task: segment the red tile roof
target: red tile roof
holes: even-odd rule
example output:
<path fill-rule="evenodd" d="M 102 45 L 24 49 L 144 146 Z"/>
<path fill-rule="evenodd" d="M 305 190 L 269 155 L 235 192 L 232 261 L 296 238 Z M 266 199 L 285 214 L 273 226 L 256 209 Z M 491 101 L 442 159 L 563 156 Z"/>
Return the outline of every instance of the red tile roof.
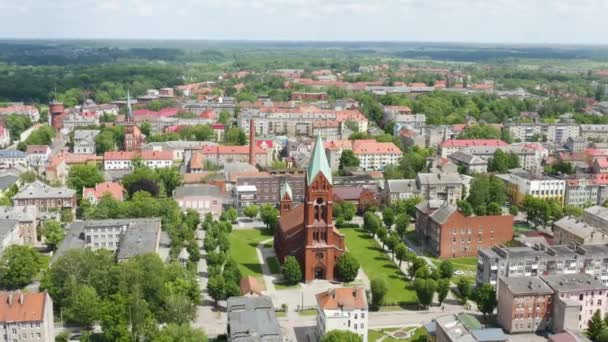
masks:
<path fill-rule="evenodd" d="M 255 294 L 260 295 L 262 294 L 262 288 L 259 284 L 256 278 L 255 278 L 251 276 L 247 276 L 242 278 L 241 277 L 240 285 L 240 289 L 241 295 Z"/>
<path fill-rule="evenodd" d="M 46 154 L 50 149 L 48 145 L 28 145 L 26 151 L 27 154 Z"/>
<path fill-rule="evenodd" d="M 322 310 L 362 310 L 368 308 L 365 291 L 362 288 L 358 287 L 356 288 L 334 288 L 316 295 L 317 302 Z"/>
<path fill-rule="evenodd" d="M 87 198 L 91 196 L 98 199 L 104 196 L 104 194 L 109 193 L 114 199 L 118 200 L 122 200 L 123 196 L 126 191 L 122 185 L 118 183 L 110 182 L 98 183 L 94 188 L 84 188 L 83 193 L 83 198 Z"/>
<path fill-rule="evenodd" d="M 47 303 L 47 295 L 44 291 L 40 293 L 6 293 L 0 294 L 0 322 L 30 322 L 43 321 L 45 306 Z"/>
<path fill-rule="evenodd" d="M 402 154 L 401 150 L 392 142 L 378 142 L 375 140 L 369 139 L 364 140 L 355 140 L 353 143 L 353 152 L 358 155 L 359 154 Z"/>
<path fill-rule="evenodd" d="M 453 139 L 442 142 L 440 146 L 443 147 L 461 147 L 482 146 L 508 146 L 508 143 L 498 139 Z"/>
<path fill-rule="evenodd" d="M 138 157 L 144 160 L 173 160 L 173 153 L 170 151 L 145 151 L 137 152 L 133 151 L 129 152 L 125 151 L 120 151 L 116 152 L 104 152 L 104 160 L 132 160 Z"/>

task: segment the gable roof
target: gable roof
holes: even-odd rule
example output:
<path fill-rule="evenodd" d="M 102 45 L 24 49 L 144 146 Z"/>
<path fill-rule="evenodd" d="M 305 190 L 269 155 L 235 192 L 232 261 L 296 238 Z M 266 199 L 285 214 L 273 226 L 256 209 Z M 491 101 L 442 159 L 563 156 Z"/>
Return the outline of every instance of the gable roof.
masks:
<path fill-rule="evenodd" d="M 6 293 L 0 294 L 0 322 L 29 322 L 44 321 L 44 316 L 45 306 L 47 303 L 47 295 L 45 291 L 40 293 Z"/>
<path fill-rule="evenodd" d="M 356 288 L 334 288 L 316 295 L 316 299 L 319 306 L 322 310 L 360 310 L 368 308 L 365 292 L 360 286 Z"/>
<path fill-rule="evenodd" d="M 307 173 L 307 184 L 311 184 L 316 177 L 320 171 L 325 177 L 330 184 L 332 183 L 332 175 L 324 148 L 324 144 L 320 135 L 317 135 L 315 145 L 311 157 Z"/>
<path fill-rule="evenodd" d="M 291 188 L 288 182 L 285 182 L 282 186 L 280 192 L 280 197 L 281 201 L 283 199 L 285 194 L 288 194 L 289 198 L 292 199 L 293 199 L 293 193 Z"/>

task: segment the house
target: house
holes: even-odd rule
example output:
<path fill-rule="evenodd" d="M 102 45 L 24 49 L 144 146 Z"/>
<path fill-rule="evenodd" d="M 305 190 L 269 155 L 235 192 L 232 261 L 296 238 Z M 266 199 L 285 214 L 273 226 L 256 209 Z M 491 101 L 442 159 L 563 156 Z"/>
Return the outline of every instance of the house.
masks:
<path fill-rule="evenodd" d="M 554 332 L 560 332 L 565 330 L 580 331 L 584 331 L 587 327 L 589 321 L 594 313 L 599 310 L 602 318 L 606 315 L 608 304 L 606 297 L 608 293 L 608 287 L 588 273 L 578 273 L 576 274 L 567 274 L 547 275 L 541 276 L 542 280 L 555 291 L 555 297 L 553 302 L 552 319 L 552 327 Z"/>
<path fill-rule="evenodd" d="M 139 159 L 146 166 L 153 169 L 160 168 L 164 168 L 173 166 L 173 153 L 169 151 L 142 151 L 135 151 L 105 152 L 104 155 L 104 171 L 131 170 L 134 168 L 133 161 Z"/>
<path fill-rule="evenodd" d="M 19 222 L 16 220 L 4 219 L 0 221 L 0 256 L 4 250 L 12 245 L 23 245 L 23 239 L 19 227 Z"/>
<path fill-rule="evenodd" d="M 0 121 L 0 149 L 7 147 L 11 142 L 10 132 Z"/>
<path fill-rule="evenodd" d="M 88 200 L 91 204 L 96 205 L 99 201 L 104 195 L 108 194 L 114 199 L 118 201 L 123 201 L 126 191 L 122 185 L 118 183 L 112 182 L 104 182 L 95 185 L 95 187 L 89 188 L 84 188 L 83 191 L 82 198 Z"/>
<path fill-rule="evenodd" d="M 483 173 L 487 172 L 488 162 L 477 156 L 458 151 L 448 156 L 448 159 L 458 166 L 462 167 L 466 173 Z"/>
<path fill-rule="evenodd" d="M 469 185 L 472 177 L 460 174 L 456 172 L 435 172 L 433 173 L 419 173 L 416 178 L 416 184 L 419 190 L 419 197 L 429 201 L 438 200 L 444 201 L 453 206 L 457 205 L 457 201 L 468 196 Z"/>
<path fill-rule="evenodd" d="M 37 180 L 23 188 L 13 197 L 14 206 L 21 206 L 34 205 L 43 211 L 54 210 L 60 210 L 66 208 L 75 209 L 76 205 L 76 192 L 73 190 L 66 187 L 52 187 Z"/>
<path fill-rule="evenodd" d="M 441 258 L 448 258 L 466 256 L 476 256 L 478 249 L 500 245 L 512 240 L 513 236 L 513 215 L 464 216 L 454 205 L 435 203 L 439 201 L 423 201 L 416 206 L 416 233 L 419 240 L 424 246 L 426 250 Z"/>
<path fill-rule="evenodd" d="M 439 145 L 440 149 L 440 153 L 441 157 L 446 158 L 450 155 L 461 150 L 471 147 L 498 147 L 502 146 L 505 147 L 509 145 L 505 142 L 498 139 L 451 139 L 443 142 Z"/>
<path fill-rule="evenodd" d="M 33 292 L 29 293 L 15 292 L 0 293 L 0 341 L 12 342 L 17 341 L 29 341 L 54 342 L 55 338 L 53 309 L 53 301 L 47 292 Z"/>
<path fill-rule="evenodd" d="M 594 173 L 608 173 L 608 158 L 603 158 L 599 159 L 594 160 L 592 165 L 592 169 Z"/>
<path fill-rule="evenodd" d="M 22 103 L 12 103 L 5 107 L 0 107 L 0 117 L 6 116 L 14 114 L 25 116 L 29 118 L 31 122 L 38 122 L 40 118 L 40 114 L 38 109 L 32 105 L 25 105 Z"/>
<path fill-rule="evenodd" d="M 362 287 L 347 288 L 334 288 L 316 295 L 316 299 L 318 307 L 317 324 L 318 333 L 320 337 L 334 330 L 343 330 L 352 332 L 360 336 L 363 342 L 368 342 L 368 305 L 365 291 Z"/>
<path fill-rule="evenodd" d="M 301 265 L 304 281 L 309 282 L 315 279 L 334 280 L 336 276 L 334 272 L 336 260 L 345 252 L 344 237 L 333 224 L 333 197 L 332 174 L 323 147 L 323 141 L 318 135 L 312 154 L 311 160 L 306 175 L 305 198 L 304 203 L 298 205 L 294 203 L 285 186 L 281 192 L 280 215 L 278 227 L 275 231 L 274 242 L 275 251 L 280 262 L 284 262 L 287 256 L 294 256 Z"/>
<path fill-rule="evenodd" d="M 197 211 L 203 218 L 207 214 L 212 214 L 214 218 L 218 218 L 221 215 L 224 196 L 221 193 L 217 186 L 205 184 L 191 184 L 189 185 L 184 185 L 177 188 L 174 191 L 173 197 L 183 211 L 190 209 Z"/>
<path fill-rule="evenodd" d="M 74 133 L 73 143 L 74 147 L 73 149 L 75 154 L 96 154 L 96 146 L 95 139 L 100 132 L 100 130 L 76 130 Z"/>
<path fill-rule="evenodd" d="M 3 170 L 11 168 L 19 167 L 19 166 L 23 167 L 27 167 L 27 153 L 17 150 L 0 150 L 0 170 Z"/>
<path fill-rule="evenodd" d="M 600 206 L 585 208 L 582 218 L 577 218 L 570 216 L 564 217 L 553 224 L 554 243 L 565 245 L 573 243 L 581 245 L 608 244 L 608 208 Z"/>
<path fill-rule="evenodd" d="M 52 151 L 48 145 L 28 145 L 26 149 L 27 158 L 27 162 L 29 166 L 35 169 L 45 166 L 51 155 Z"/>
<path fill-rule="evenodd" d="M 435 342 L 456 342 L 460 341 L 479 342 L 505 342 L 510 340 L 509 336 L 504 334 L 501 328 L 484 328 L 481 324 L 474 316 L 464 313 L 458 313 L 439 317 L 433 320 L 434 324 L 428 324 L 424 326 L 428 333 L 433 337 Z"/>
<path fill-rule="evenodd" d="M 33 246 L 38 245 L 38 238 L 37 229 L 39 221 L 38 220 L 38 208 L 35 206 L 0 206 L 0 220 L 12 220 L 17 221 L 19 231 L 23 244 Z"/>
<path fill-rule="evenodd" d="M 252 297 L 230 297 L 227 301 L 227 342 L 250 342 L 254 341 L 275 342 L 283 342 L 283 336 L 275 312 L 274 306 L 271 299 L 265 296 L 256 296 Z"/>
<path fill-rule="evenodd" d="M 550 327 L 552 312 L 552 299 L 554 292 L 539 276 L 533 277 L 525 277 L 499 278 L 497 298 L 498 304 L 497 308 L 498 312 L 497 317 L 498 324 L 508 333 L 520 333 L 522 332 L 531 333 L 539 331 L 544 331 Z"/>

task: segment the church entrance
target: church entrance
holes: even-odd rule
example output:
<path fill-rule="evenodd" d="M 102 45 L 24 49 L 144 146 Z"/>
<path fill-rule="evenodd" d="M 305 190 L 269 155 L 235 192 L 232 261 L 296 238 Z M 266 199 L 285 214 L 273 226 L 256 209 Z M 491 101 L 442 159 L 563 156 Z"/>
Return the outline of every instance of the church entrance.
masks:
<path fill-rule="evenodd" d="M 321 267 L 316 267 L 314 271 L 314 278 L 317 279 L 326 279 L 326 275 L 325 268 Z"/>

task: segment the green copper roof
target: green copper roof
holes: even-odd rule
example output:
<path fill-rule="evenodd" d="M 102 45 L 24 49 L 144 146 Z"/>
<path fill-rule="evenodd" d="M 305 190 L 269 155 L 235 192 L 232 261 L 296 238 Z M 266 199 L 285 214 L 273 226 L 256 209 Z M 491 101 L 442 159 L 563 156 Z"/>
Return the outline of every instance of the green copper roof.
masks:
<path fill-rule="evenodd" d="M 331 184 L 332 182 L 332 175 L 326 155 L 324 145 L 321 136 L 317 134 L 315 145 L 312 154 L 307 173 L 307 183 L 310 185 L 320 171 Z"/>
<path fill-rule="evenodd" d="M 280 199 L 281 201 L 284 197 L 284 196 L 286 192 L 289 196 L 289 198 L 293 200 L 293 197 L 292 190 L 288 182 L 285 182 L 282 186 L 280 192 Z"/>

